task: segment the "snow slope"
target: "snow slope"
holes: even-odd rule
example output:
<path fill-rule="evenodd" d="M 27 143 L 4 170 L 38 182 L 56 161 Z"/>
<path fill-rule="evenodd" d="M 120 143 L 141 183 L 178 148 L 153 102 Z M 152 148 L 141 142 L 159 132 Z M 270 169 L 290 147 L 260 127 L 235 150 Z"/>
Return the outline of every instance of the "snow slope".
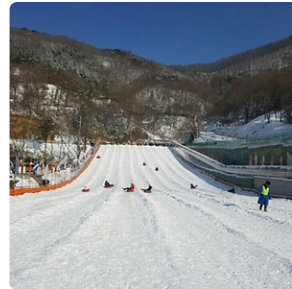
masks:
<path fill-rule="evenodd" d="M 27 194 L 17 197 L 10 197 L 10 283 L 13 289 L 57 289 L 61 288 L 72 289 L 115 289 L 119 288 L 138 289 L 164 289 L 222 288 L 226 289 L 245 288 L 292 288 L 292 201 L 281 199 L 272 199 L 267 212 L 259 211 L 256 196 L 236 188 L 236 195 L 227 191 L 230 187 L 217 182 L 175 158 L 168 147 L 105 145 L 98 152 L 100 159 L 94 159 L 90 166 L 76 181 L 58 190 L 36 194 Z M 134 193 L 125 193 L 121 187 L 129 186 L 132 181 L 137 186 Z M 150 182 L 154 191 L 150 194 L 143 193 L 140 188 L 146 188 Z M 108 190 L 102 187 L 106 179 L 116 185 Z M 198 188 L 194 190 L 189 189 L 190 183 L 197 184 Z M 81 191 L 84 186 L 90 187 L 90 191 L 86 193 Z M 154 171 L 155 167 L 159 167 L 159 171 Z M 147 165 L 142 167 L 144 160 Z"/>
<path fill-rule="evenodd" d="M 280 112 L 271 112 L 270 117 L 270 123 L 268 123 L 264 115 L 262 115 L 250 121 L 249 123 L 240 125 L 224 125 L 226 126 L 218 125 L 212 125 L 208 126 L 202 134 L 198 141 L 213 140 L 229 140 L 233 138 L 258 138 L 287 133 L 292 133 L 292 125 L 282 122 L 280 116 Z"/>

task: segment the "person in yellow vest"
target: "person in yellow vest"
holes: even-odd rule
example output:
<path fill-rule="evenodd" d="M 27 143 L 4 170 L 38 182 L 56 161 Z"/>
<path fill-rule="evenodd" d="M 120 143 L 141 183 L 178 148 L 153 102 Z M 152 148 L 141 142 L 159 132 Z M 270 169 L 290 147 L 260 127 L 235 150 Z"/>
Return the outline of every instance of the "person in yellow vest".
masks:
<path fill-rule="evenodd" d="M 270 183 L 271 182 L 267 181 L 258 189 L 258 194 L 259 198 L 258 200 L 258 204 L 260 204 L 259 209 L 260 211 L 264 205 L 264 211 L 268 212 L 267 211 L 267 209 L 269 202 L 270 198 L 271 200 L 271 194 Z"/>

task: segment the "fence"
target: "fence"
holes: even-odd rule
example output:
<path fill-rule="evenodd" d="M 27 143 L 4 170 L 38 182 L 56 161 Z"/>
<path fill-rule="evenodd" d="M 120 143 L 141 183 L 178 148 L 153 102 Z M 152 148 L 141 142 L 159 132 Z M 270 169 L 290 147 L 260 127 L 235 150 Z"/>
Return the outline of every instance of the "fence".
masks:
<path fill-rule="evenodd" d="M 88 161 L 83 163 L 79 168 L 72 172 L 70 180 L 66 180 L 61 182 L 60 183 L 49 186 L 44 186 L 32 188 L 20 188 L 10 189 L 10 196 L 15 196 L 22 195 L 26 193 L 37 193 L 43 191 L 48 191 L 57 189 L 62 187 L 72 182 L 78 178 L 87 168 L 92 161 L 98 153 L 99 147 L 97 147 L 97 149 L 88 160 Z"/>
<path fill-rule="evenodd" d="M 292 145 L 277 144 L 277 145 L 258 146 L 240 147 L 215 147 L 207 146 L 189 147 L 211 158 L 227 165 L 239 165 L 272 166 L 292 166 Z"/>
<path fill-rule="evenodd" d="M 249 166 L 231 166 L 223 164 L 203 154 L 175 142 L 172 142 L 172 146 L 176 154 L 193 166 L 214 177 L 225 182 L 239 186 L 246 189 L 250 189 L 253 191 L 257 189 L 260 183 L 264 182 L 268 178 L 271 182 L 271 187 L 274 196 L 292 198 L 292 167 L 283 167 L 267 166 L 263 167 Z"/>
<path fill-rule="evenodd" d="M 238 138 L 231 140 L 220 140 L 205 142 L 187 143 L 185 144 L 189 147 L 206 146 L 237 146 L 258 145 L 277 143 L 283 143 L 287 141 L 292 141 L 292 132 L 285 132 L 287 133 L 272 134 L 274 135 L 265 136 L 254 138 Z"/>

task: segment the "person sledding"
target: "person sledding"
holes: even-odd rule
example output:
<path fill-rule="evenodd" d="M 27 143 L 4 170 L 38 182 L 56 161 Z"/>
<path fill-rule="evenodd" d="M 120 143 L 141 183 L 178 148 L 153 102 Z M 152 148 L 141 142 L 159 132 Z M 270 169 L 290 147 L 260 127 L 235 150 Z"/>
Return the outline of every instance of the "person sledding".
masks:
<path fill-rule="evenodd" d="M 159 168 L 157 167 L 156 166 L 155 171 L 159 171 Z"/>
<path fill-rule="evenodd" d="M 149 185 L 147 189 L 143 189 L 143 188 L 141 189 L 145 192 L 149 192 L 148 193 L 152 191 L 152 187 L 149 183 Z"/>
<path fill-rule="evenodd" d="M 106 179 L 104 185 L 105 188 L 113 187 L 114 185 L 109 183 Z"/>
<path fill-rule="evenodd" d="M 190 188 L 192 189 L 196 189 L 197 187 L 197 185 L 193 185 L 193 183 L 191 183 Z"/>
<path fill-rule="evenodd" d="M 86 187 L 85 185 L 84 188 L 83 187 L 82 192 L 89 192 L 90 190 L 90 188 Z"/>
<path fill-rule="evenodd" d="M 267 181 L 258 189 L 258 197 L 259 195 L 258 203 L 260 206 L 259 205 L 259 210 L 261 210 L 264 205 L 264 211 L 267 212 L 267 208 L 269 203 L 269 201 L 271 198 L 271 191 L 269 185 L 270 187 L 270 183 L 271 182 Z"/>
<path fill-rule="evenodd" d="M 133 192 L 135 190 L 135 186 L 132 182 L 130 187 L 123 188 L 124 191 L 129 192 Z"/>
<path fill-rule="evenodd" d="M 145 166 L 146 166 L 146 163 L 144 161 L 142 165 Z"/>

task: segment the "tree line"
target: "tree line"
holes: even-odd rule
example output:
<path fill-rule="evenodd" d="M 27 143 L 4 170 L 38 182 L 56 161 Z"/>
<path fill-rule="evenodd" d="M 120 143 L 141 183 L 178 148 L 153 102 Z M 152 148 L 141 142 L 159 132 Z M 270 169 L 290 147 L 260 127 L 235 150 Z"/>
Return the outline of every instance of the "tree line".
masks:
<path fill-rule="evenodd" d="M 84 67 L 91 64 L 102 55 L 109 55 L 102 61 L 107 61 L 108 66 L 102 67 L 97 64 L 93 65 L 92 71 L 103 77 L 102 85 L 95 85 L 77 69 L 53 66 L 49 63 L 30 61 L 29 57 L 20 60 L 17 56 L 17 49 L 28 48 L 33 53 L 34 49 L 50 49 L 50 41 L 55 41 L 53 37 L 42 35 L 40 39 L 37 32 L 30 33 L 32 38 L 24 37 L 26 31 L 17 31 L 12 38 L 12 42 L 19 48 L 13 50 L 14 56 L 10 64 L 10 113 L 24 115 L 28 118 L 38 120 L 37 130 L 27 129 L 28 138 L 37 138 L 42 139 L 51 137 L 47 130 L 61 132 L 74 135 L 77 143 L 85 142 L 89 139 L 99 136 L 109 139 L 120 139 L 141 138 L 145 136 L 143 128 L 156 133 L 161 125 L 159 120 L 167 118 L 170 126 L 175 127 L 181 118 L 185 120 L 183 130 L 191 131 L 198 136 L 200 132 L 202 121 L 209 119 L 219 119 L 224 122 L 233 121 L 243 117 L 245 122 L 262 114 L 266 114 L 269 121 L 269 112 L 273 110 L 284 110 L 285 118 L 291 122 L 291 68 L 262 72 L 254 76 L 242 77 L 226 76 L 215 74 L 198 75 L 191 73 L 183 73 L 174 69 L 139 59 L 128 53 L 119 53 L 108 51 L 102 52 L 87 45 L 82 51 L 83 44 L 66 37 L 55 37 L 65 48 L 70 46 L 78 48 L 84 57 Z M 46 46 L 42 45 L 42 40 L 46 40 Z M 33 49 L 33 43 L 37 43 Z"/>
<path fill-rule="evenodd" d="M 218 97 L 214 100 L 213 105 L 212 113 L 219 116 L 227 121 L 243 118 L 245 123 L 258 116 L 265 114 L 268 122 L 270 121 L 269 114 L 272 111 L 283 111 L 283 122 L 292 123 L 292 66 L 281 70 L 263 72 L 256 75 L 244 78 L 230 78 L 216 77 L 211 81 L 211 85 L 217 89 L 218 93 Z"/>

